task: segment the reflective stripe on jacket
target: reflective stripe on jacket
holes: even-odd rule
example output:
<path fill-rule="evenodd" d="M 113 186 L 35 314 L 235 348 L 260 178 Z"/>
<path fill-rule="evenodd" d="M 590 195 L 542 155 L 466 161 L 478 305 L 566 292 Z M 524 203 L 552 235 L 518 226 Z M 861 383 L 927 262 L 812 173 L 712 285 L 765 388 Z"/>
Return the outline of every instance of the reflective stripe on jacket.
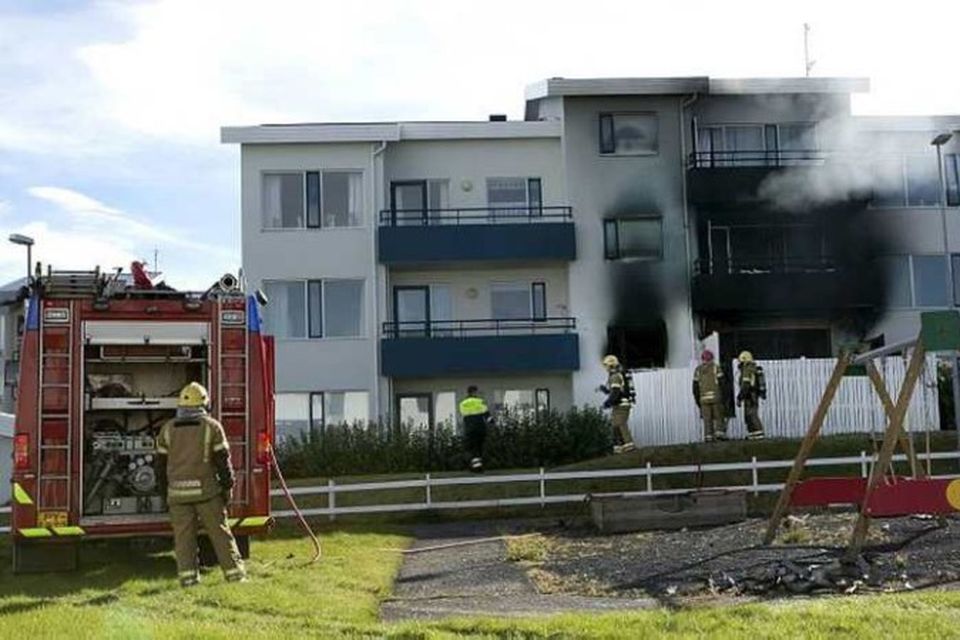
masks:
<path fill-rule="evenodd" d="M 214 453 L 222 451 L 229 453 L 229 446 L 223 427 L 218 421 L 207 415 L 202 415 L 195 418 L 169 420 L 161 428 L 157 443 L 157 452 L 167 456 L 168 502 L 172 504 L 181 503 L 202 502 L 219 494 L 222 490 L 217 478 L 216 464 L 212 459 Z"/>
<path fill-rule="evenodd" d="M 699 392 L 699 401 L 707 403 L 717 402 L 720 398 L 720 382 L 723 377 L 723 373 L 720 365 L 714 362 L 700 364 L 696 369 L 694 375 L 694 382 L 697 383 Z"/>

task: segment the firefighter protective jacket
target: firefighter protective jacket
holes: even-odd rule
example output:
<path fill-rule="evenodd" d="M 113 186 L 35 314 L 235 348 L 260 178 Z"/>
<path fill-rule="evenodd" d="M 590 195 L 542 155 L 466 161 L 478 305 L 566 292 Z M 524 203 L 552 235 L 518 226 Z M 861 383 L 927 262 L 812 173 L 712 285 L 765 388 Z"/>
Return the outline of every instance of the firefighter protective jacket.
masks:
<path fill-rule="evenodd" d="M 157 443 L 157 452 L 167 457 L 166 474 L 168 504 L 180 504 L 202 502 L 230 490 L 233 484 L 233 471 L 230 462 L 228 442 L 222 425 L 210 416 L 205 414 L 196 417 L 176 418 L 168 421 L 161 428 Z"/>
<path fill-rule="evenodd" d="M 721 401 L 721 386 L 723 378 L 723 374 L 721 366 L 715 362 L 707 362 L 699 365 L 695 370 L 693 380 L 693 392 L 695 400 L 699 403 L 713 403 Z"/>

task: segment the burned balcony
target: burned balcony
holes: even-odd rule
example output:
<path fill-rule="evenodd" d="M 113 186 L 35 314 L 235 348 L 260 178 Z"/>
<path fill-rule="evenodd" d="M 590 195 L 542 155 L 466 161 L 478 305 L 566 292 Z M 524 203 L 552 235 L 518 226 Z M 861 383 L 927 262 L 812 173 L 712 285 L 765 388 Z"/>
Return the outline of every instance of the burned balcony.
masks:
<path fill-rule="evenodd" d="M 476 207 L 445 209 L 388 209 L 380 212 L 378 236 L 378 255 L 380 263 L 394 266 L 474 261 L 484 262 L 507 261 L 571 261 L 576 259 L 576 245 L 572 209 L 568 206 L 512 206 L 508 207 Z"/>
<path fill-rule="evenodd" d="M 773 149 L 769 150 L 699 151 L 689 154 L 687 169 L 688 177 L 688 198 L 693 205 L 742 205 L 760 201 L 760 185 L 772 174 L 802 167 L 806 171 L 815 171 L 827 163 L 827 154 L 823 151 L 814 149 L 798 150 Z"/>
<path fill-rule="evenodd" d="M 382 326 L 381 359 L 383 375 L 391 377 L 429 377 L 441 375 L 459 375 L 536 372 L 570 372 L 579 369 L 579 346 L 575 319 L 555 317 L 538 319 L 482 319 L 438 321 L 387 322 Z"/>
<path fill-rule="evenodd" d="M 874 269 L 865 263 L 844 263 L 830 257 L 781 257 L 764 257 L 720 258 L 698 261 L 694 264 L 693 306 L 696 311 L 826 311 L 838 309 L 874 307 L 879 301 L 878 291 L 881 285 Z"/>

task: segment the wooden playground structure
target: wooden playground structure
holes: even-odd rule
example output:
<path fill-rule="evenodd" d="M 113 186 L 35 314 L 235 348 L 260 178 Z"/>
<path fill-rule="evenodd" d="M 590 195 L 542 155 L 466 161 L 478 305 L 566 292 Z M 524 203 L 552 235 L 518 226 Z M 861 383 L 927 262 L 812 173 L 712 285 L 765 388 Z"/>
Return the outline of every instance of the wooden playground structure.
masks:
<path fill-rule="evenodd" d="M 808 507 L 847 504 L 858 505 L 859 513 L 847 551 L 847 559 L 855 558 L 862 549 L 872 518 L 927 514 L 939 515 L 960 511 L 960 478 L 932 478 L 917 461 L 912 442 L 904 428 L 904 419 L 925 365 L 927 353 L 960 351 L 960 314 L 955 311 L 921 313 L 921 330 L 916 338 L 859 354 L 849 353 L 841 354 L 810 423 L 766 529 L 764 544 L 772 544 L 782 520 L 791 507 Z M 801 480 L 805 465 L 818 439 L 827 414 L 843 378 L 852 375 L 867 375 L 884 408 L 886 427 L 868 477 L 826 477 Z M 910 358 L 905 375 L 894 402 L 876 365 L 878 359 L 897 354 Z M 906 456 L 911 470 L 910 476 L 897 476 L 892 470 L 892 459 L 898 444 Z"/>

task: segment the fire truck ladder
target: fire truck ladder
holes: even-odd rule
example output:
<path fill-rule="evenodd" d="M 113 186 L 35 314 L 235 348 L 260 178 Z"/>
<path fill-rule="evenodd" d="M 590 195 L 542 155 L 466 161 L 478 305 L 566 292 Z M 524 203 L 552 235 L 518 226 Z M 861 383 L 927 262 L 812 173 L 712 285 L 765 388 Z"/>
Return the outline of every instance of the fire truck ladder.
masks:
<path fill-rule="evenodd" d="M 69 271 L 53 270 L 48 267 L 48 274 L 43 280 L 44 298 L 64 298 L 93 297 L 97 295 L 100 289 L 101 277 L 99 267 L 92 271 Z"/>
<path fill-rule="evenodd" d="M 237 425 L 242 424 L 243 442 L 231 441 L 230 445 L 233 461 L 236 468 L 238 478 L 243 478 L 235 491 L 232 499 L 232 503 L 247 504 L 249 491 L 247 473 L 250 469 L 248 444 L 251 438 L 249 426 L 248 349 L 248 340 L 245 312 L 241 317 L 241 323 L 224 323 L 225 312 L 229 314 L 237 310 L 225 309 L 223 304 L 224 298 L 218 298 L 216 320 L 218 329 L 217 344 L 217 400 L 221 422 L 224 426 L 229 440 Z M 243 450 L 237 451 L 240 446 Z"/>
<path fill-rule="evenodd" d="M 73 328 L 75 320 L 75 307 L 72 300 L 67 307 L 46 307 L 52 311 L 57 310 L 60 314 L 45 318 L 44 307 L 41 310 L 40 358 L 39 439 L 40 462 L 38 472 L 38 510 L 69 511 L 70 503 L 69 481 L 72 458 L 73 411 L 75 399 L 73 380 L 74 359 Z"/>

